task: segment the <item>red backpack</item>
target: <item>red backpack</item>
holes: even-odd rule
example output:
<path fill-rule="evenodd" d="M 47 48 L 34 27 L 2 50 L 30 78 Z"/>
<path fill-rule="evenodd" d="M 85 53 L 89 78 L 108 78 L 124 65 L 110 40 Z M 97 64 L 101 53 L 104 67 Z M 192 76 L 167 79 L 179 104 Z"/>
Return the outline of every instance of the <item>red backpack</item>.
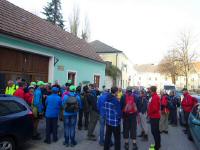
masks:
<path fill-rule="evenodd" d="M 138 110 L 137 109 L 134 97 L 135 96 L 126 94 L 125 97 L 125 106 L 123 110 L 123 112 L 130 114 L 134 113 Z"/>

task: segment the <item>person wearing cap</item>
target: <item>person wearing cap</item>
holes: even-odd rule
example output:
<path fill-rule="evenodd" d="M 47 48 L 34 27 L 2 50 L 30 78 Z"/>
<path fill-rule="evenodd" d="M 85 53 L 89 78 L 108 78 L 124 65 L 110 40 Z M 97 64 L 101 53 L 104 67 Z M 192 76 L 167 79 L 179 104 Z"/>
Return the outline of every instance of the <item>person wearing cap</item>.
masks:
<path fill-rule="evenodd" d="M 31 82 L 30 85 L 31 86 L 35 89 L 37 84 L 35 83 L 37 82 Z"/>
<path fill-rule="evenodd" d="M 42 81 L 38 81 L 37 84 L 37 88 L 34 93 L 34 96 L 32 108 L 34 117 L 34 124 L 33 139 L 35 140 L 39 140 L 41 139 L 40 135 L 37 130 L 38 128 L 39 120 L 42 115 L 43 111 L 42 96 L 42 90 L 44 87 L 44 82 Z"/>
<path fill-rule="evenodd" d="M 185 88 L 181 91 L 183 91 L 183 95 L 184 97 L 181 103 L 182 109 L 183 107 L 185 122 L 186 120 L 186 127 L 185 125 L 186 129 L 184 131 L 185 134 L 187 134 L 189 129 L 188 128 L 188 119 L 189 115 L 192 110 L 192 109 L 197 102 L 196 99 L 193 98 L 189 93 L 187 89 L 188 88 Z"/>
<path fill-rule="evenodd" d="M 161 146 L 161 140 L 159 128 L 159 123 L 161 115 L 160 113 L 160 109 L 161 105 L 160 102 L 160 98 L 157 93 L 156 90 L 157 92 L 157 87 L 155 86 L 151 86 L 150 89 L 151 93 L 151 97 L 149 101 L 148 108 L 148 116 L 150 120 L 151 132 L 154 138 L 155 144 L 154 148 L 156 149 L 154 150 L 159 150 Z"/>
<path fill-rule="evenodd" d="M 13 95 L 18 88 L 19 88 L 17 84 L 16 86 L 12 80 L 9 80 L 8 82 L 8 86 L 6 88 L 5 94 L 9 95 Z"/>
<path fill-rule="evenodd" d="M 28 91 L 29 92 L 25 93 L 24 99 L 27 103 L 30 107 L 31 106 L 33 102 L 34 92 L 34 86 L 30 86 L 28 87 Z"/>
<path fill-rule="evenodd" d="M 67 147 L 68 147 L 70 143 L 68 142 L 71 142 L 71 146 L 74 147 L 77 143 L 75 139 L 75 131 L 77 120 L 77 115 L 80 108 L 81 110 L 81 102 L 80 98 L 76 93 L 76 86 L 72 85 L 69 88 L 70 91 L 68 95 L 65 95 L 62 101 L 62 105 L 64 109 L 64 135 L 65 141 L 62 143 Z M 73 108 L 73 110 L 71 109 L 68 108 Z M 78 104 L 78 109 L 77 107 Z M 73 104 L 72 102 L 73 100 Z"/>
<path fill-rule="evenodd" d="M 52 90 L 52 94 L 48 96 L 47 97 L 46 102 L 45 100 L 46 110 L 45 116 L 46 118 L 46 139 L 44 141 L 45 143 L 50 144 L 51 142 L 51 131 L 53 135 L 53 140 L 55 143 L 58 139 L 57 135 L 58 119 L 59 114 L 62 103 L 60 96 L 58 96 L 58 91 L 60 90 L 56 87 L 53 87 Z"/>
<path fill-rule="evenodd" d="M 137 150 L 138 148 L 136 143 L 136 139 L 137 119 L 136 120 L 137 114 L 137 109 L 136 98 L 133 94 L 132 92 L 132 88 L 131 87 L 127 87 L 126 92 L 122 97 L 120 101 L 121 103 L 123 115 L 123 134 L 125 141 L 124 148 L 127 150 L 129 149 L 129 137 L 130 139 L 131 138 L 133 146 L 133 150 Z M 130 137 L 128 136 L 130 135 Z"/>

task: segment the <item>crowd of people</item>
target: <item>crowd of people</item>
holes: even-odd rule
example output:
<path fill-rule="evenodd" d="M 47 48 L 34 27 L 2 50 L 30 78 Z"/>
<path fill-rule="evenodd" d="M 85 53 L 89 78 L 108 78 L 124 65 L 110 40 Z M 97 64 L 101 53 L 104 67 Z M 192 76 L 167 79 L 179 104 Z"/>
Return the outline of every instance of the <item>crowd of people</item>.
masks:
<path fill-rule="evenodd" d="M 177 97 L 175 91 L 170 91 L 169 96 L 166 91 L 163 91 L 158 95 L 156 86 L 152 86 L 146 90 L 135 90 L 129 86 L 124 92 L 121 88 L 114 87 L 107 89 L 103 85 L 103 91 L 99 91 L 95 84 L 91 84 L 77 87 L 73 85 L 71 80 L 68 80 L 65 85 L 61 87 L 56 81 L 55 84 L 45 83 L 42 81 L 32 82 L 29 84 L 19 77 L 14 81 L 9 80 L 6 89 L 5 94 L 13 95 L 24 99 L 32 109 L 34 117 L 34 124 L 33 139 L 38 140 L 42 139 L 38 130 L 38 125 L 41 118 L 45 115 L 46 121 L 46 136 L 44 142 L 50 144 L 52 140 L 51 135 L 52 133 L 54 143 L 58 140 L 57 134 L 58 120 L 63 121 L 64 127 L 64 140 L 63 144 L 67 147 L 76 145 L 77 143 L 75 136 L 77 121 L 78 123 L 78 130 L 87 130 L 87 136 L 88 140 L 97 141 L 97 136 L 93 133 L 99 120 L 99 144 L 104 147 L 104 150 L 108 150 L 114 145 L 115 150 L 121 150 L 121 126 L 123 129 L 124 146 L 125 150 L 129 150 L 129 141 L 131 141 L 133 150 L 138 150 L 137 137 L 141 137 L 143 141 L 148 141 L 148 121 L 150 124 L 151 130 L 155 143 L 153 147 L 155 150 L 159 150 L 161 146 L 161 138 L 160 134 L 164 133 L 168 135 L 168 126 L 169 122 L 173 126 L 177 126 L 177 108 L 182 105 L 184 112 L 185 119 L 188 120 L 189 113 L 191 112 L 192 108 L 196 103 L 196 100 L 188 93 L 187 89 L 183 88 L 183 98 L 182 102 Z M 141 130 L 140 135 L 137 135 L 137 126 L 140 126 Z M 188 129 L 188 125 L 187 124 L 185 132 L 187 135 Z M 112 134 L 114 138 L 113 142 Z"/>

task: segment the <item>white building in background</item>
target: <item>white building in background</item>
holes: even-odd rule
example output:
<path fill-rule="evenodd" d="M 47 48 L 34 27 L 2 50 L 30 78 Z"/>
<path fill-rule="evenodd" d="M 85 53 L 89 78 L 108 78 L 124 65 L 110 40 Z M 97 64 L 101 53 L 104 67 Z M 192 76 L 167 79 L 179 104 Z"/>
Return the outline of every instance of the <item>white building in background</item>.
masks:
<path fill-rule="evenodd" d="M 148 87 L 154 85 L 158 87 L 158 90 L 163 89 L 163 86 L 166 84 L 172 84 L 172 82 L 171 77 L 164 75 L 159 73 L 158 69 L 158 65 L 152 64 L 145 64 L 141 65 L 134 65 L 135 71 L 136 69 L 136 73 L 134 76 L 134 85 L 137 86 L 141 86 Z M 193 64 L 193 68 L 194 68 L 189 75 L 188 82 L 188 89 L 191 90 L 196 90 L 200 89 L 200 62 L 196 62 L 194 63 Z M 177 89 L 181 89 L 184 88 L 185 84 L 185 77 L 181 76 L 179 76 L 176 81 L 176 85 Z"/>

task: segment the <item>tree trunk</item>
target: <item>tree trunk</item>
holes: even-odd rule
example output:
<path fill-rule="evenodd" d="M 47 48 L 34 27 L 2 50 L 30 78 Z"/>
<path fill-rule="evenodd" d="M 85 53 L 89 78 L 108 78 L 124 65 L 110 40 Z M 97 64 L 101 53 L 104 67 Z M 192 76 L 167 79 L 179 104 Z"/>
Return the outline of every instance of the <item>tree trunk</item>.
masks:
<path fill-rule="evenodd" d="M 172 82 L 175 86 L 176 82 L 176 76 L 175 75 L 171 75 Z"/>
<path fill-rule="evenodd" d="M 186 80 L 185 87 L 188 88 L 188 74 L 185 75 Z"/>

